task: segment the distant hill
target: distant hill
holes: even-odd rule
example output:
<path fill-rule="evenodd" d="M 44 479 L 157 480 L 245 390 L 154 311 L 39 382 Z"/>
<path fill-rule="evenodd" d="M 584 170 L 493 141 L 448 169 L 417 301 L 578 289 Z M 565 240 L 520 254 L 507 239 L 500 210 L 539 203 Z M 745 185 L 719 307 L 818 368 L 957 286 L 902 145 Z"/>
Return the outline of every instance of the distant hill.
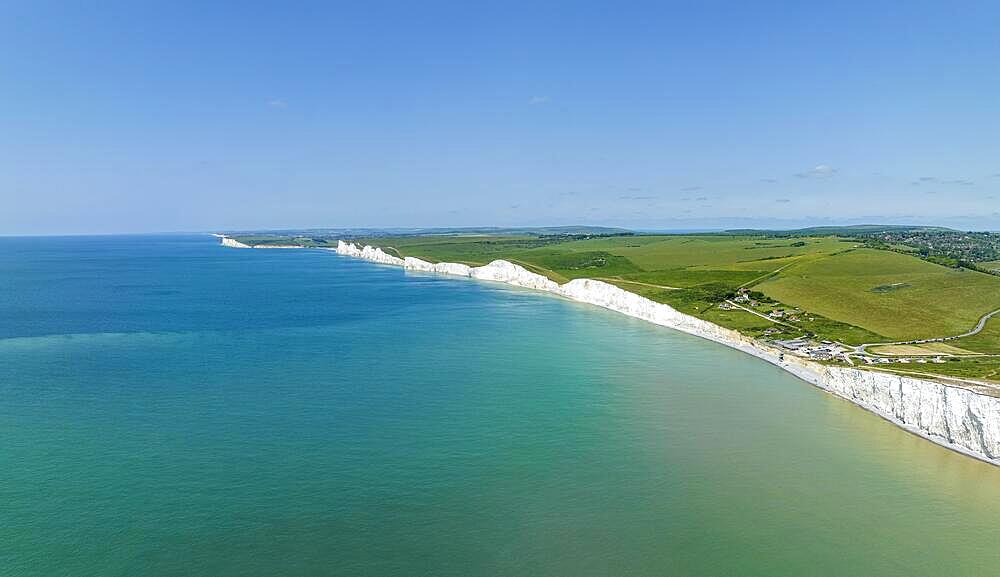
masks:
<path fill-rule="evenodd" d="M 628 234 L 633 231 L 622 228 L 594 226 L 572 225 L 568 226 L 540 227 L 470 227 L 448 228 L 387 228 L 383 229 L 369 228 L 334 229 L 296 229 L 245 231 L 234 232 L 230 234 L 242 236 L 250 235 L 257 236 L 340 236 L 353 238 L 366 237 L 370 238 L 388 236 L 477 235 L 503 236 L 510 235 L 605 235 Z"/>
<path fill-rule="evenodd" d="M 821 226 L 787 230 L 745 229 L 735 229 L 723 231 L 727 234 L 748 235 L 777 235 L 800 236 L 847 236 L 885 232 L 954 232 L 953 228 L 931 226 L 894 225 L 863 224 L 865 225 L 831 226 Z"/>
<path fill-rule="evenodd" d="M 481 235 L 485 234 L 492 235 L 603 235 L 629 233 L 629 229 L 611 227 L 571 225 L 569 226 L 539 227 L 499 227 L 443 228 L 417 229 L 410 232 L 410 234 L 423 235 L 447 234 L 456 235 Z"/>

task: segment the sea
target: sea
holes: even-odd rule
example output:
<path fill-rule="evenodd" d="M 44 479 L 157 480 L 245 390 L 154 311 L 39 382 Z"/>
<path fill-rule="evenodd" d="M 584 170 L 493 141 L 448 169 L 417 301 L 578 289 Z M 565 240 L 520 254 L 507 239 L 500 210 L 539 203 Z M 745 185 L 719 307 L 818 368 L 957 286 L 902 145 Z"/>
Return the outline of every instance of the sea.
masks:
<path fill-rule="evenodd" d="M 201 577 L 248 576 L 796 576 L 983 576 L 1000 574 L 1000 469 L 939 447 L 753 357 L 711 342 L 559 297 L 493 283 L 405 271 L 316 250 L 247 250 L 223 248 L 209 235 L 0 238 L 0 576 Z"/>

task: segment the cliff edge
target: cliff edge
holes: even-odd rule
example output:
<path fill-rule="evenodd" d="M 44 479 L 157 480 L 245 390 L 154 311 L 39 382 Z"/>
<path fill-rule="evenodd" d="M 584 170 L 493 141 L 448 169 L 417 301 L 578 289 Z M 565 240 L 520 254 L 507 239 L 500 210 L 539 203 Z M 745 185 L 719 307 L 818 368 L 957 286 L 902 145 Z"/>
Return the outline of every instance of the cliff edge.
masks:
<path fill-rule="evenodd" d="M 339 241 L 335 251 L 339 254 L 422 272 L 446 274 L 505 283 L 510 285 L 548 292 L 576 301 L 594 305 L 730 346 L 776 365 L 806 381 L 875 413 L 907 430 L 948 448 L 1000 466 L 1000 398 L 984 395 L 968 389 L 927 380 L 855 368 L 831 366 L 783 354 L 777 349 L 738 332 L 678 311 L 668 305 L 656 302 L 608 283 L 591 279 L 576 279 L 561 285 L 544 276 L 505 260 L 496 260 L 484 266 L 474 267 L 458 263 L 432 263 L 413 257 L 401 258 L 387 254 L 380 248 Z M 220 236 L 223 245 L 249 248 L 242 243 Z"/>

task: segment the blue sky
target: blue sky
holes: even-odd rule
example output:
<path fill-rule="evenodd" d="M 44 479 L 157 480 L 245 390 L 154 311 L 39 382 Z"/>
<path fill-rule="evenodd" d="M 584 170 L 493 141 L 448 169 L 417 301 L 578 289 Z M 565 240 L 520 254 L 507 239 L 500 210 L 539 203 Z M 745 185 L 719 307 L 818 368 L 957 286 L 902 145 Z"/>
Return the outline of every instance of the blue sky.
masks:
<path fill-rule="evenodd" d="M 930 222 L 966 228 L 1000 229 L 1000 4 L 993 2 L 646 2 L 271 2 L 47 2 L 34 0 L 0 5 L 0 234 L 91 233 L 305 227 L 599 224 L 664 229 L 872 222 Z"/>

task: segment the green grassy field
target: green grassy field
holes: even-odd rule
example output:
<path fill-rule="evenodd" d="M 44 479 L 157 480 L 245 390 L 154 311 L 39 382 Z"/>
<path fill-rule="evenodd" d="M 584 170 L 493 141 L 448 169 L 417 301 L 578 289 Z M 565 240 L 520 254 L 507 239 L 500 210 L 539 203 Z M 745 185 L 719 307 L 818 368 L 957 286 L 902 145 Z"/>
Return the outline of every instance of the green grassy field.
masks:
<path fill-rule="evenodd" d="M 832 316 L 817 313 L 803 315 L 793 328 L 781 326 L 746 311 L 723 311 L 716 306 L 742 286 L 752 286 L 794 265 L 830 257 L 854 248 L 858 244 L 837 238 L 809 237 L 772 239 L 759 237 L 716 235 L 650 235 L 566 241 L 502 237 L 479 238 L 465 237 L 412 237 L 365 239 L 359 241 L 378 245 L 401 256 L 414 256 L 432 261 L 450 261 L 480 266 L 500 257 L 522 265 L 561 283 L 583 277 L 605 280 L 632 292 L 722 325 L 756 335 L 771 327 L 788 329 L 777 336 L 797 336 L 807 332 L 823 335 L 831 339 L 857 344 L 887 339 L 876 331 L 843 322 Z"/>
<path fill-rule="evenodd" d="M 766 294 L 784 303 L 806 309 L 898 340 L 957 335 L 973 328 L 982 315 L 1000 307 L 1000 278 L 964 269 L 951 269 L 902 254 L 871 249 L 859 249 L 819 259 L 814 259 L 791 265 L 777 276 L 761 283 L 757 288 Z"/>
<path fill-rule="evenodd" d="M 967 350 L 983 353 L 987 353 L 1000 354 L 1000 314 L 991 318 L 986 324 L 981 332 L 975 335 L 951 341 L 947 344 Z"/>
<path fill-rule="evenodd" d="M 646 271 L 680 268 L 695 267 L 725 270 L 775 270 L 773 259 L 810 254 L 835 252 L 851 245 L 832 238 L 772 239 L 717 235 L 677 235 L 665 236 L 620 237 L 609 239 L 595 239 L 567 244 L 559 248 L 564 251 L 602 250 L 628 258 L 637 266 Z"/>
<path fill-rule="evenodd" d="M 532 236 L 513 236 L 444 235 L 440 236 L 417 236 L 366 238 L 355 239 L 356 243 L 378 246 L 389 253 L 401 256 L 411 256 L 434 262 L 457 262 L 474 266 L 480 266 L 501 258 L 507 258 L 512 254 L 531 249 L 536 249 L 560 243 L 560 241 Z"/>
<path fill-rule="evenodd" d="M 940 266 L 900 253 L 862 248 L 854 241 L 833 237 L 768 238 L 753 236 L 702 235 L 654 235 L 597 238 L 574 241 L 525 237 L 413 237 L 362 239 L 403 255 L 411 255 L 433 261 L 454 261 L 478 266 L 498 258 L 512 260 L 559 282 L 582 277 L 603 279 L 631 291 L 732 328 L 756 332 L 770 323 L 747 312 L 717 310 L 716 305 L 739 286 L 751 286 L 782 304 L 809 312 L 794 324 L 803 330 L 851 344 L 955 335 L 971 329 L 981 315 L 1000 306 L 1000 277 Z M 1000 352 L 1000 344 L 983 337 L 972 350 Z"/>
<path fill-rule="evenodd" d="M 261 235 L 242 235 L 234 236 L 234 238 L 245 244 L 253 246 L 286 245 L 313 246 L 317 247 L 330 248 L 336 247 L 337 243 L 336 239 L 330 239 L 317 237 L 301 236 L 269 235 L 259 234 Z"/>
<path fill-rule="evenodd" d="M 940 375 L 964 379 L 971 379 L 993 383 L 1000 383 L 1000 358 L 994 357 L 976 357 L 972 358 L 953 359 L 941 364 L 914 364 L 904 365 L 905 369 L 894 368 L 891 372 L 921 377 Z M 1000 396 L 1000 391 L 984 391 L 995 396 Z"/>

